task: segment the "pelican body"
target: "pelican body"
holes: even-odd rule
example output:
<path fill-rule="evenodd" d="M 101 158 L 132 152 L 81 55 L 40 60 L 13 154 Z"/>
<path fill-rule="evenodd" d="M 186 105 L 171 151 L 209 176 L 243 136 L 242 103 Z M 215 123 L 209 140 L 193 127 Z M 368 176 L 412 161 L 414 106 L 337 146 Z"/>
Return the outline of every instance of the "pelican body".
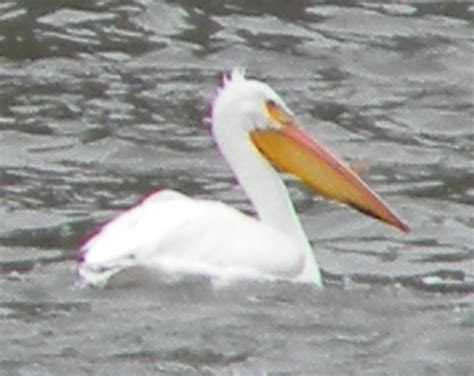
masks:
<path fill-rule="evenodd" d="M 322 287 L 321 274 L 312 249 L 284 184 L 276 169 L 292 174 L 320 195 L 349 205 L 366 214 L 404 231 L 408 231 L 408 227 L 373 190 L 369 188 L 351 168 L 305 132 L 298 126 L 294 115 L 281 98 L 265 83 L 255 80 L 247 79 L 241 71 L 235 70 L 225 75 L 213 104 L 211 114 L 212 134 L 220 150 L 255 209 L 258 217 L 252 217 L 218 201 L 194 199 L 172 190 L 161 190 L 153 193 L 103 226 L 81 244 L 78 272 L 84 284 L 103 285 L 115 274 L 127 268 L 136 266 L 155 269 L 159 273 L 203 274 L 215 278 L 275 278 L 311 283 Z"/>

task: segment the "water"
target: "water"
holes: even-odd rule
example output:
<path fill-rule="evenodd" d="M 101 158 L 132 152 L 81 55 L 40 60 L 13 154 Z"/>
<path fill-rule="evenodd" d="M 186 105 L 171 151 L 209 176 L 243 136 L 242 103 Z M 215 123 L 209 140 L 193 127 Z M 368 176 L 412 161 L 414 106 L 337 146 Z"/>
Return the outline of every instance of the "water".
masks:
<path fill-rule="evenodd" d="M 0 3 L 0 331 L 3 343 L 0 358 L 0 375 L 128 375 L 132 374 L 197 375 L 318 375 L 466 375 L 474 373 L 474 231 L 474 105 L 474 4 L 467 2 L 343 2 L 229 1 L 224 7 L 218 2 L 98 1 L 31 1 L 15 0 Z M 308 286 L 285 283 L 246 283 L 215 290 L 204 280 L 161 281 L 153 284 L 127 277 L 105 290 L 75 289 L 75 246 L 86 231 L 155 187 L 170 187 L 198 197 L 213 197 L 248 211 L 249 206 L 200 121 L 221 70 L 245 65 L 250 75 L 266 81 L 279 92 L 309 132 L 349 160 L 362 160 L 369 168 L 367 179 L 413 228 L 407 236 L 334 204 L 312 197 L 307 190 L 290 181 L 290 190 L 324 272 L 327 288 L 321 291 Z"/>

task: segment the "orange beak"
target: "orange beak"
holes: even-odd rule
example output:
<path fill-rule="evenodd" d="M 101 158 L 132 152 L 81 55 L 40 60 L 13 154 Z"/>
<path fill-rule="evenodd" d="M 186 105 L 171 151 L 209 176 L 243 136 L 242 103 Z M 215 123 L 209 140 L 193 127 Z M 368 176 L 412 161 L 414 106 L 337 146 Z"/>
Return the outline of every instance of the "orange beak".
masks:
<path fill-rule="evenodd" d="M 298 127 L 290 117 L 272 103 L 266 103 L 267 114 L 277 123 L 278 127 L 269 129 L 255 130 L 250 133 L 251 138 L 258 149 L 275 167 L 299 178 L 316 192 L 327 198 L 347 204 L 364 213 L 387 223 L 405 232 L 409 231 L 409 228 L 387 205 L 350 167 Z"/>

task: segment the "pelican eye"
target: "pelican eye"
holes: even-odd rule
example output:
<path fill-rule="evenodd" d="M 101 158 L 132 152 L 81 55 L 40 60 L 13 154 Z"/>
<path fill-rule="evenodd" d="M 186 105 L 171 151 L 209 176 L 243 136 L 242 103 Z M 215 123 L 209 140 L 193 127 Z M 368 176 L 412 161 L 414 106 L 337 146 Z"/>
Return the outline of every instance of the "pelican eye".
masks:
<path fill-rule="evenodd" d="M 265 108 L 268 116 L 276 123 L 280 126 L 284 126 L 290 119 L 288 115 L 286 113 L 274 100 L 270 99 L 265 101 Z"/>
<path fill-rule="evenodd" d="M 271 99 L 269 100 L 267 100 L 267 106 L 274 107 L 278 107 L 275 101 Z"/>

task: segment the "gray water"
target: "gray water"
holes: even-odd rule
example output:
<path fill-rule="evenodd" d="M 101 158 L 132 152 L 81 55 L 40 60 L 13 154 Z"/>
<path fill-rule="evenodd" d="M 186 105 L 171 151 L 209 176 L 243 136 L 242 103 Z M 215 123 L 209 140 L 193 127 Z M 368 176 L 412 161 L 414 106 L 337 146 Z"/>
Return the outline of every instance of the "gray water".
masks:
<path fill-rule="evenodd" d="M 465 1 L 382 3 L 358 1 L 227 1 L 225 6 L 216 1 L 14 0 L 0 3 L 0 375 L 474 375 L 474 309 L 474 4 Z M 126 277 L 104 290 L 75 288 L 75 249 L 83 234 L 156 187 L 169 187 L 197 197 L 220 199 L 247 212 L 251 209 L 200 120 L 221 71 L 236 66 L 246 66 L 249 75 L 268 82 L 286 101 L 310 133 L 348 160 L 362 160 L 368 169 L 367 180 L 413 228 L 405 235 L 343 207 L 321 200 L 290 179 L 289 188 L 324 273 L 326 289 L 288 283 L 244 283 L 214 290 L 204 278 L 149 282 Z"/>

